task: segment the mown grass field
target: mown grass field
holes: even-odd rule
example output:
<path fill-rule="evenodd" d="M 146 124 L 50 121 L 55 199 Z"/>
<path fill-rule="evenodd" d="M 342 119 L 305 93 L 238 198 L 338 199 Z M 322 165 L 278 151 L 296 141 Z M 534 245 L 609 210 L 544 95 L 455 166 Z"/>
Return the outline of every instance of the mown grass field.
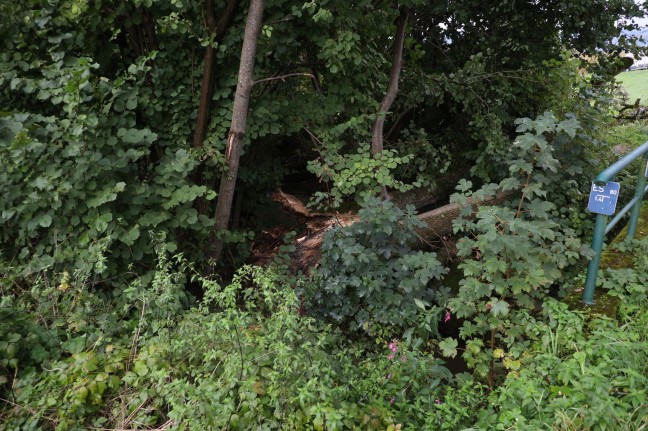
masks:
<path fill-rule="evenodd" d="M 618 75 L 617 79 L 626 89 L 629 95 L 629 102 L 633 103 L 637 98 L 641 98 L 641 105 L 648 105 L 648 70 L 636 70 L 634 71 L 624 72 Z"/>

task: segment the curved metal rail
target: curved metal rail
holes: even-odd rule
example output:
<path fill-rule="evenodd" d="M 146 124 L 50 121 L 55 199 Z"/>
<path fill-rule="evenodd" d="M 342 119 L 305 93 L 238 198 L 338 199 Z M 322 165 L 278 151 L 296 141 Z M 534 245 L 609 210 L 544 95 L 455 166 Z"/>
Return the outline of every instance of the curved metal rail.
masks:
<path fill-rule="evenodd" d="M 592 243 L 592 248 L 595 254 L 588 266 L 584 290 L 582 299 L 585 304 L 591 305 L 594 301 L 594 292 L 605 235 L 617 224 L 626 213 L 631 212 L 628 227 L 627 238 L 634 239 L 644 196 L 648 191 L 646 184 L 646 176 L 648 176 L 648 167 L 646 163 L 642 163 L 639 168 L 634 198 L 608 223 L 608 216 L 603 214 L 597 214 Z M 645 143 L 610 166 L 599 174 L 593 184 L 602 185 L 613 179 L 621 171 L 637 159 L 642 157 L 648 161 L 648 142 Z"/>

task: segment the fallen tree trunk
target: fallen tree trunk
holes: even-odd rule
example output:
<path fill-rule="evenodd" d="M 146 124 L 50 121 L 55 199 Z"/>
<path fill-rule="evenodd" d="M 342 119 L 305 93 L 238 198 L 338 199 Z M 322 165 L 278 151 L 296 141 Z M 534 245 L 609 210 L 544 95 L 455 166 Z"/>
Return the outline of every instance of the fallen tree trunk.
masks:
<path fill-rule="evenodd" d="M 418 215 L 419 219 L 424 222 L 426 226 L 418 231 L 419 235 L 426 239 L 433 239 L 440 238 L 453 232 L 453 220 L 459 216 L 461 208 L 460 204 L 452 203 Z M 501 204 L 515 195 L 519 193 L 519 190 L 509 190 L 500 192 L 495 195 L 483 200 L 479 200 L 472 198 L 468 198 L 468 203 L 473 206 L 473 216 L 481 206 L 491 206 Z"/>
<path fill-rule="evenodd" d="M 433 190 L 429 190 L 424 188 L 413 189 L 406 192 L 391 192 L 392 202 L 399 207 L 404 209 L 408 205 L 414 206 L 419 212 L 434 205 L 447 198 L 455 189 L 456 184 L 469 173 L 469 167 L 466 165 L 456 165 L 451 169 L 436 180 Z"/>
<path fill-rule="evenodd" d="M 353 213 L 336 214 L 332 213 L 311 213 L 300 200 L 293 196 L 278 190 L 273 195 L 273 199 L 281 205 L 285 211 L 298 219 L 304 224 L 305 228 L 296 238 L 292 244 L 296 249 L 290 253 L 291 269 L 295 272 L 302 272 L 306 273 L 312 268 L 316 267 L 321 256 L 321 248 L 325 234 L 336 226 L 350 226 L 358 220 L 357 214 Z M 442 240 L 453 233 L 453 220 L 458 217 L 461 209 L 460 204 L 448 204 L 436 209 L 419 214 L 419 218 L 427 225 L 417 231 L 423 245 Z M 253 250 L 253 263 L 263 265 L 272 261 L 277 254 L 285 232 L 280 229 L 271 229 L 263 232 Z M 473 206 L 473 215 L 482 206 L 496 205 L 504 202 L 518 193 L 518 190 L 500 192 L 495 195 L 482 200 L 469 199 L 469 203 Z M 452 258 L 453 248 L 446 248 L 440 252 L 443 258 Z"/>

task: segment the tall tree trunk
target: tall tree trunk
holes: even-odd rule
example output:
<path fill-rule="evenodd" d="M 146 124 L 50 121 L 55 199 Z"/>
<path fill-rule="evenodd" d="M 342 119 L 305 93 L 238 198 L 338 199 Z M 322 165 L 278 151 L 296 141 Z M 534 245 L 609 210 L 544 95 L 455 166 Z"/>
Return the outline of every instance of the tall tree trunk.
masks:
<path fill-rule="evenodd" d="M 210 115 L 211 100 L 213 92 L 213 84 L 215 49 L 212 44 L 209 44 L 205 50 L 202 81 L 201 80 L 200 98 L 196 121 L 194 136 L 192 144 L 193 148 L 198 148 L 202 147 L 207 131 Z M 220 19 L 217 23 L 214 12 L 213 0 L 205 0 L 205 20 L 208 34 L 214 38 L 214 42 L 220 43 L 222 40 L 233 19 L 239 0 L 229 0 L 225 9 Z"/>
<path fill-rule="evenodd" d="M 146 44 L 148 52 L 155 51 L 159 51 L 159 45 L 156 32 L 154 20 L 149 9 L 141 8 L 142 14 L 142 23 L 147 40 Z"/>
<path fill-rule="evenodd" d="M 210 105 L 213 89 L 212 83 L 213 79 L 214 59 L 214 49 L 211 44 L 206 47 L 204 58 L 202 79 L 201 83 L 200 96 L 192 145 L 193 148 L 201 148 L 207 131 L 210 114 Z"/>
<path fill-rule="evenodd" d="M 383 151 L 383 130 L 385 117 L 395 99 L 398 92 L 398 85 L 400 74 L 402 67 L 402 60 L 404 45 L 405 33 L 408 17 L 408 8 L 401 7 L 394 39 L 392 64 L 387 91 L 380 105 L 377 118 L 374 123 L 372 133 L 371 153 L 374 158 Z M 383 186 L 382 193 L 384 198 L 388 198 L 387 189 Z"/>
<path fill-rule="evenodd" d="M 233 109 L 231 126 L 228 136 L 226 148 L 226 168 L 222 175 L 215 214 L 214 239 L 213 249 L 210 257 L 218 261 L 222 253 L 224 244 L 222 239 L 216 235 L 227 228 L 229 223 L 237 177 L 242 143 L 245 131 L 251 92 L 254 83 L 253 78 L 256 51 L 261 28 L 264 5 L 264 0 L 251 0 L 246 23 L 236 90 Z"/>

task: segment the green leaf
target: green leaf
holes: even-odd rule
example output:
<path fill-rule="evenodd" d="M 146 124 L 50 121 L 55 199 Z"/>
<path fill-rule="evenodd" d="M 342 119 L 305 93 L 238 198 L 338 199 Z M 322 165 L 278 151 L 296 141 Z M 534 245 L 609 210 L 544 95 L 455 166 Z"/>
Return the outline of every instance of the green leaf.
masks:
<path fill-rule="evenodd" d="M 516 128 L 516 132 L 521 133 L 523 133 L 533 129 L 533 122 L 530 118 L 526 117 L 515 120 L 515 123 L 519 126 Z"/>
<path fill-rule="evenodd" d="M 478 339 L 471 339 L 473 340 L 468 340 L 466 343 L 466 348 L 472 355 L 476 355 L 479 354 L 483 346 L 483 341 Z"/>
<path fill-rule="evenodd" d="M 461 181 L 460 179 L 456 188 L 459 192 L 465 192 L 471 189 L 473 185 L 472 182 L 462 178 Z"/>
<path fill-rule="evenodd" d="M 443 356 L 453 358 L 457 355 L 457 351 L 458 343 L 456 339 L 449 337 L 438 343 L 438 346 L 441 350 Z"/>
<path fill-rule="evenodd" d="M 501 187 L 503 191 L 513 190 L 519 188 L 521 184 L 519 180 L 516 178 L 510 177 L 505 179 L 500 182 L 500 187 Z"/>
<path fill-rule="evenodd" d="M 72 354 L 77 354 L 82 352 L 85 347 L 86 340 L 86 336 L 84 334 L 83 336 L 77 337 L 62 343 L 61 346 L 64 350 Z"/>
<path fill-rule="evenodd" d="M 133 368 L 134 373 L 141 377 L 142 377 L 149 373 L 149 369 L 144 362 L 138 361 L 136 361 Z"/>
<path fill-rule="evenodd" d="M 109 189 L 105 189 L 101 191 L 98 195 L 92 198 L 87 201 L 87 206 L 90 208 L 95 208 L 107 202 L 113 201 L 117 198 L 117 194 L 113 192 L 113 188 Z"/>
<path fill-rule="evenodd" d="M 98 232 L 103 232 L 108 228 L 108 224 L 111 220 L 112 222 L 113 217 L 112 213 L 105 213 L 101 215 L 95 220 L 94 226 L 95 228 Z"/>
<path fill-rule="evenodd" d="M 127 371 L 122 378 L 122 381 L 129 384 L 134 384 L 137 379 L 137 375 L 134 373 L 130 371 Z"/>
<path fill-rule="evenodd" d="M 549 202 L 538 199 L 535 199 L 527 205 L 527 209 L 530 215 L 535 218 L 546 219 L 548 218 L 548 212 L 555 208 L 555 205 Z"/>
<path fill-rule="evenodd" d="M 45 228 L 50 226 L 52 222 L 52 217 L 48 214 L 42 214 L 38 219 L 38 223 L 40 226 Z"/>
<path fill-rule="evenodd" d="M 426 310 L 426 306 L 429 305 L 429 304 L 417 298 L 414 298 L 414 301 L 417 307 L 421 308 L 422 310 Z"/>
<path fill-rule="evenodd" d="M 135 241 L 139 238 L 140 234 L 139 227 L 136 225 L 125 233 L 120 239 L 123 242 L 127 245 L 133 245 Z"/>
<path fill-rule="evenodd" d="M 495 316 L 500 316 L 498 315 L 504 316 L 508 315 L 510 306 L 509 306 L 508 302 L 507 302 L 503 300 L 494 299 L 490 302 L 491 310 L 490 308 L 491 313 Z"/>
<path fill-rule="evenodd" d="M 567 133 L 570 138 L 574 138 L 577 130 L 581 128 L 581 127 L 577 119 L 571 118 L 572 119 L 565 120 L 561 122 L 557 125 L 557 130 Z"/>
<path fill-rule="evenodd" d="M 133 96 L 131 96 L 127 101 L 125 105 L 128 110 L 132 110 L 136 108 L 137 106 L 137 98 Z"/>

